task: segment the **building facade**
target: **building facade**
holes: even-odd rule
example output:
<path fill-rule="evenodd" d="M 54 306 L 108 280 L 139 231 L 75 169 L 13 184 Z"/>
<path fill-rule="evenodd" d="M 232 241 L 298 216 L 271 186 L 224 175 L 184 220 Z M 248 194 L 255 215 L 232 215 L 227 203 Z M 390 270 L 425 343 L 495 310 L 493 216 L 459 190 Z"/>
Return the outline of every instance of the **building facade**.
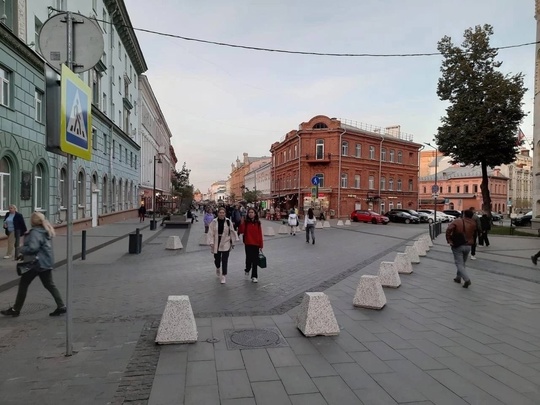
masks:
<path fill-rule="evenodd" d="M 521 149 L 519 153 L 516 157 L 516 161 L 508 165 L 501 165 L 501 174 L 509 178 L 508 182 L 507 211 L 502 211 L 509 214 L 522 212 L 525 213 L 533 209 L 533 161 L 528 149 Z"/>
<path fill-rule="evenodd" d="M 231 171 L 229 179 L 229 199 L 231 203 L 242 200 L 242 196 L 246 186 L 245 183 L 245 177 L 249 171 L 255 169 L 260 166 L 269 163 L 271 159 L 270 157 L 249 157 L 247 153 L 244 152 L 242 162 L 238 157 L 236 162 L 231 164 Z"/>
<path fill-rule="evenodd" d="M 226 182 L 225 180 L 221 180 L 211 184 L 208 191 L 207 198 L 210 201 L 220 204 L 224 203 L 228 201 L 228 196 Z"/>
<path fill-rule="evenodd" d="M 269 207 L 271 202 L 271 182 L 272 166 L 269 158 L 267 163 L 263 163 L 259 165 L 253 165 L 254 167 L 245 176 L 244 180 L 245 190 L 248 191 L 254 190 L 258 192 L 258 201 L 263 209 Z"/>
<path fill-rule="evenodd" d="M 322 211 L 333 217 L 347 218 L 354 209 L 371 209 L 382 213 L 393 208 L 418 208 L 418 184 L 419 150 L 421 145 L 412 142 L 412 136 L 402 133 L 396 128 L 380 128 L 319 115 L 299 125 L 299 129 L 287 133 L 281 141 L 271 145 L 272 159 L 272 194 L 274 207 L 284 211 L 297 206 L 301 212 L 313 207 L 316 212 Z M 313 184 L 314 178 L 318 179 L 318 192 Z"/>

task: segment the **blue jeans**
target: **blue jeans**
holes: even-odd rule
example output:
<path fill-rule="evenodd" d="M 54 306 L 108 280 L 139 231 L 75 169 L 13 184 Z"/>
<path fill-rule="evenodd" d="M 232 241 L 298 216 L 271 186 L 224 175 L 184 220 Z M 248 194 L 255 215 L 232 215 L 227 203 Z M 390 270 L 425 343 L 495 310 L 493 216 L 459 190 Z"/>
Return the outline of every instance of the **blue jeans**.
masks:
<path fill-rule="evenodd" d="M 466 281 L 470 280 L 465 267 L 468 256 L 471 251 L 471 245 L 463 245 L 456 248 L 452 247 L 452 251 L 454 256 L 454 260 L 457 270 L 457 277 L 462 278 Z"/>
<path fill-rule="evenodd" d="M 314 242 L 315 238 L 314 233 L 315 225 L 311 224 L 307 224 L 305 229 L 306 235 L 306 241 L 309 242 L 310 236 L 311 234 L 311 238 Z"/>

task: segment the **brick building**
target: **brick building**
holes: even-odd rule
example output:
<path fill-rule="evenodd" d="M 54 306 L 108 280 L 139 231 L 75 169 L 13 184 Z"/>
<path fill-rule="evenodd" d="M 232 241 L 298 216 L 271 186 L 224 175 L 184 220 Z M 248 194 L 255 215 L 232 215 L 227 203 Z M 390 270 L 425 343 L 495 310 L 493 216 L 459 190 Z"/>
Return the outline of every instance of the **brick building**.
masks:
<path fill-rule="evenodd" d="M 419 150 L 421 145 L 412 142 L 412 136 L 401 133 L 398 127 L 380 128 L 319 115 L 306 122 L 300 124 L 299 129 L 288 132 L 281 141 L 271 145 L 272 159 L 272 193 L 274 205 L 282 210 L 298 206 L 301 212 L 311 207 L 315 208 L 316 213 L 321 210 L 332 216 L 344 218 L 349 216 L 354 209 L 372 209 L 378 212 L 385 212 L 392 208 L 418 208 L 418 186 Z M 312 177 L 319 177 L 318 198 L 312 198 Z"/>
<path fill-rule="evenodd" d="M 227 190 L 229 195 L 230 202 L 241 201 L 245 185 L 245 177 L 248 172 L 270 162 L 270 157 L 249 157 L 247 153 L 243 153 L 243 160 L 241 161 L 237 158 L 236 162 L 231 164 L 230 183 L 230 190 Z"/>

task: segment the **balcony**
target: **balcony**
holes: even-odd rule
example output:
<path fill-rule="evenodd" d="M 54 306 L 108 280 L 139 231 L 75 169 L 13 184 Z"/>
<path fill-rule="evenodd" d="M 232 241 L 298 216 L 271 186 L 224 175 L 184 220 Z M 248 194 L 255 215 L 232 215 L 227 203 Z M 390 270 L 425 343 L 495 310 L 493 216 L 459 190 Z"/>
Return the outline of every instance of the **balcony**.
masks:
<path fill-rule="evenodd" d="M 309 164 L 317 164 L 326 165 L 331 163 L 331 156 L 332 158 L 331 152 L 327 154 L 322 156 L 322 158 L 316 158 L 318 157 L 314 154 L 305 154 L 305 161 Z"/>

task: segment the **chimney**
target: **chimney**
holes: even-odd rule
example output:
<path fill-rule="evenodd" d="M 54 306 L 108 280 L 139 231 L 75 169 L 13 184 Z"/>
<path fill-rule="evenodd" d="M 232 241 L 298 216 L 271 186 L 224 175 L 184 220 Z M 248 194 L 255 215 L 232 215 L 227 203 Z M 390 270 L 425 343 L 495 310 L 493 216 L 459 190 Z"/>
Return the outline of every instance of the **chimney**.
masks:
<path fill-rule="evenodd" d="M 243 163 L 247 165 L 249 163 L 248 158 L 248 153 L 244 152 L 243 155 Z"/>

